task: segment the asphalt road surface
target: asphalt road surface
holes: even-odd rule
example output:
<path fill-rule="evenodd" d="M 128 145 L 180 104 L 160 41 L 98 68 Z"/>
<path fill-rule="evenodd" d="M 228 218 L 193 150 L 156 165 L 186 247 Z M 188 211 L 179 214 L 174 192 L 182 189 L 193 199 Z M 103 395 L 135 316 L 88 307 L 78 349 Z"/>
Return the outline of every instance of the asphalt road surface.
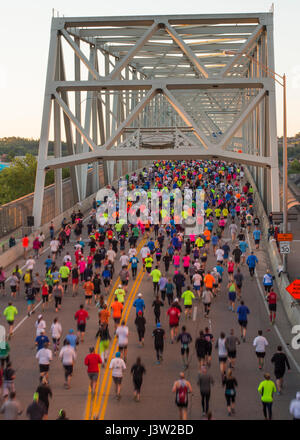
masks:
<path fill-rule="evenodd" d="M 97 307 L 93 305 L 87 308 L 90 315 L 84 343 L 78 346 L 76 362 L 70 390 L 64 389 L 64 370 L 58 357 L 54 358 L 50 366 L 49 379 L 54 398 L 50 402 L 49 419 L 56 419 L 61 408 L 65 409 L 69 419 L 143 420 L 175 420 L 179 418 L 172 387 L 182 368 L 180 352 L 180 344 L 171 344 L 166 312 L 168 308 L 167 304 L 162 308 L 161 323 L 166 332 L 164 359 L 161 365 L 157 365 L 152 334 L 155 324 L 154 314 L 151 306 L 153 299 L 152 280 L 141 270 L 141 257 L 136 282 L 130 280 L 126 297 L 125 318 L 129 327 L 129 338 L 127 366 L 122 385 L 120 402 L 115 399 L 114 387 L 109 370 L 102 367 L 95 396 L 91 397 L 84 359 L 90 346 L 100 343 L 95 337 L 98 327 Z M 291 400 L 300 388 L 299 378 L 300 352 L 292 349 L 290 345 L 292 337 L 290 325 L 280 302 L 277 306 L 277 317 L 275 326 L 270 325 L 269 318 L 262 290 L 262 278 L 269 265 L 268 257 L 264 249 L 264 239 L 259 250 L 255 251 L 259 261 L 255 279 L 250 278 L 247 265 L 241 268 L 245 278 L 241 297 L 250 310 L 246 341 L 238 345 L 236 366 L 234 373 L 238 383 L 236 401 L 236 413 L 230 419 L 263 419 L 262 408 L 257 389 L 264 372 L 270 372 L 274 381 L 273 367 L 270 360 L 278 345 L 283 345 L 283 349 L 289 356 L 291 371 L 286 373 L 283 394 L 274 398 L 273 411 L 273 419 L 291 419 L 288 409 Z M 19 419 L 26 419 L 25 413 L 39 382 L 39 371 L 34 342 L 36 333 L 34 324 L 41 309 L 40 303 L 31 317 L 27 317 L 23 288 L 14 303 L 19 311 L 15 324 L 16 330 L 11 342 L 11 359 L 16 372 L 16 393 L 24 411 Z M 194 420 L 202 419 L 202 412 L 200 394 L 197 384 L 198 362 L 193 343 L 203 327 L 209 326 L 216 341 L 223 330 L 227 335 L 232 327 L 239 338 L 240 332 L 236 314 L 228 310 L 227 289 L 227 272 L 225 271 L 221 291 L 213 301 L 209 319 L 204 318 L 202 303 L 194 299 L 193 320 L 186 320 L 183 315 L 180 320 L 180 325 L 186 325 L 193 338 L 191 346 L 190 364 L 185 373 L 193 388 L 193 393 L 189 400 L 188 418 Z M 63 338 L 71 327 L 76 330 L 75 312 L 84 301 L 83 289 L 80 287 L 78 297 L 72 299 L 71 286 L 62 301 L 62 310 L 55 314 L 53 301 L 44 313 L 47 326 L 46 333 L 50 337 L 50 327 L 54 317 L 58 316 L 63 328 Z M 213 348 L 212 365 L 209 371 L 215 381 L 212 391 L 210 406 L 214 419 L 228 419 L 224 390 L 221 383 L 217 350 Z M 140 348 L 134 323 L 135 311 L 132 307 L 132 302 L 141 291 L 146 304 L 145 317 L 147 322 L 146 327 L 145 346 Z M 139 404 L 133 400 L 133 387 L 130 369 L 139 355 L 146 369 Z M 259 371 L 256 357 L 252 343 L 260 328 L 269 342 L 263 371 Z M 9 283 L 6 283 L 6 296 L 0 297 L 1 324 L 6 325 L 3 311 L 10 297 Z M 40 275 L 44 274 L 44 262 L 48 256 L 47 242 L 43 253 L 37 261 L 36 268 Z M 211 248 L 206 268 L 212 268 L 216 262 Z M 116 338 L 112 338 L 110 346 L 110 359 L 117 350 Z M 226 227 L 223 239 L 234 249 Z M 71 236 L 71 243 L 64 249 L 73 252 L 75 236 Z M 110 332 L 113 337 L 113 322 L 111 318 L 110 323 Z M 173 276 L 174 270 L 171 265 L 168 275 Z M 113 280 L 112 287 L 118 284 L 116 275 Z M 255 247 L 250 233 L 250 247 Z M 61 263 L 65 252 L 56 260 Z M 115 273 L 118 274 L 120 267 L 118 262 Z M 24 260 L 19 260 L 20 267 L 24 265 Z M 87 240 L 86 227 L 83 236 Z M 12 267 L 5 271 L 10 275 Z"/>

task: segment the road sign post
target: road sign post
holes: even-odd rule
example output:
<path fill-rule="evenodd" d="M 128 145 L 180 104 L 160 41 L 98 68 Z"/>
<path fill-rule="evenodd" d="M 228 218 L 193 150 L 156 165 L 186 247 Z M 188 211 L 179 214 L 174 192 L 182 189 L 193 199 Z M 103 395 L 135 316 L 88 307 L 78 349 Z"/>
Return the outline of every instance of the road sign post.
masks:
<path fill-rule="evenodd" d="M 291 233 L 279 233 L 277 236 L 277 241 L 280 242 L 289 242 L 293 241 L 293 234 Z"/>
<path fill-rule="evenodd" d="M 290 252 L 290 242 L 286 241 L 282 241 L 279 243 L 280 247 L 280 253 L 283 254 L 289 254 Z"/>
<path fill-rule="evenodd" d="M 286 287 L 287 292 L 295 299 L 298 300 L 300 299 L 300 279 L 296 279 L 298 280 L 294 280 L 290 285 Z"/>

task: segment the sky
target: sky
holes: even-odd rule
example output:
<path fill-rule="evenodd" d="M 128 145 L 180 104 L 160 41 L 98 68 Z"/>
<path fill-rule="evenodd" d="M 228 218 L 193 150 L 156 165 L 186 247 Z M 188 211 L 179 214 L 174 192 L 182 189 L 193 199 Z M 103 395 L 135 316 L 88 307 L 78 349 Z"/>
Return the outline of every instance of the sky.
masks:
<path fill-rule="evenodd" d="M 3 2 L 1 6 L 0 48 L 1 52 L 0 63 L 0 137 L 18 136 L 39 139 L 40 131 L 48 52 L 51 20 L 53 8 L 63 16 L 97 16 L 187 14 L 269 12 L 272 0 L 225 0 L 210 0 L 190 0 L 186 2 L 179 0 L 152 0 L 147 2 L 139 0 L 116 0 L 103 2 L 98 0 L 90 0 L 86 2 L 82 0 L 16 0 Z M 288 135 L 291 136 L 300 131 L 300 40 L 298 35 L 300 4 L 300 0 L 274 0 L 274 12 L 275 69 L 279 74 L 287 73 L 287 95 Z M 277 86 L 277 135 L 282 136 L 282 88 Z"/>

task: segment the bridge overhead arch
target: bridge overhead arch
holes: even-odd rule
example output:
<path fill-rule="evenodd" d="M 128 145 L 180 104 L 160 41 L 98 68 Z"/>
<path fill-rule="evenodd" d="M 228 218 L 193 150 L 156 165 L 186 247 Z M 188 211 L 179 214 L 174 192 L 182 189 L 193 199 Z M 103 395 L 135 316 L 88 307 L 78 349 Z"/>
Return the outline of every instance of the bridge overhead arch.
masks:
<path fill-rule="evenodd" d="M 62 194 L 62 168 L 70 168 L 74 201 L 83 200 L 87 194 L 87 167 L 93 168 L 93 188 L 95 193 L 99 187 L 98 163 L 104 163 L 105 184 L 156 159 L 218 159 L 247 164 L 268 210 L 279 211 L 279 189 L 275 91 L 274 80 L 266 75 L 264 65 L 274 70 L 273 29 L 273 14 L 269 13 L 253 14 L 179 15 L 124 17 L 61 17 L 52 19 L 47 73 L 33 210 L 36 226 L 40 226 L 46 171 L 55 169 L 55 203 L 57 214 L 63 211 Z M 51 128 L 54 134 L 54 155 L 49 157 L 48 146 Z M 62 140 L 66 140 L 66 149 L 62 148 Z"/>

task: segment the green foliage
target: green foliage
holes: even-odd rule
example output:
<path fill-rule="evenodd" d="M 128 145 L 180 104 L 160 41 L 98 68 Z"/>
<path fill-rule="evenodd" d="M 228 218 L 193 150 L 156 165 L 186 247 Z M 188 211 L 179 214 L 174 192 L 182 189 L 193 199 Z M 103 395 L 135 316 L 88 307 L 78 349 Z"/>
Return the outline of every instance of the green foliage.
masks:
<path fill-rule="evenodd" d="M 36 157 L 30 154 L 26 154 L 25 158 L 14 158 L 11 163 L 10 167 L 3 169 L 0 173 L 0 204 L 4 204 L 21 197 L 34 191 L 35 179 L 37 165 L 37 161 Z M 54 181 L 54 171 L 52 170 L 47 173 L 45 182 L 46 186 L 52 184 Z M 62 174 L 63 178 L 67 178 L 70 174 L 68 168 L 62 170 Z"/>
<path fill-rule="evenodd" d="M 24 159 L 14 158 L 12 162 L 10 167 L 3 169 L 0 174 L 0 203 L 3 204 L 20 197 L 33 191 L 34 187 L 35 178 L 37 163 L 36 159 L 33 155 L 27 154 Z"/>
<path fill-rule="evenodd" d="M 39 139 L 32 139 L 16 137 L 5 137 L 0 139 L 0 155 L 7 154 L 10 160 L 16 156 L 25 156 L 26 154 L 30 154 L 36 156 L 38 155 Z M 53 154 L 54 145 L 53 141 L 49 141 L 49 155 Z M 67 154 L 66 144 L 63 141 L 62 146 L 62 153 Z"/>
<path fill-rule="evenodd" d="M 300 164 L 299 160 L 295 159 L 291 164 L 289 168 L 289 173 L 292 174 L 300 174 Z"/>

